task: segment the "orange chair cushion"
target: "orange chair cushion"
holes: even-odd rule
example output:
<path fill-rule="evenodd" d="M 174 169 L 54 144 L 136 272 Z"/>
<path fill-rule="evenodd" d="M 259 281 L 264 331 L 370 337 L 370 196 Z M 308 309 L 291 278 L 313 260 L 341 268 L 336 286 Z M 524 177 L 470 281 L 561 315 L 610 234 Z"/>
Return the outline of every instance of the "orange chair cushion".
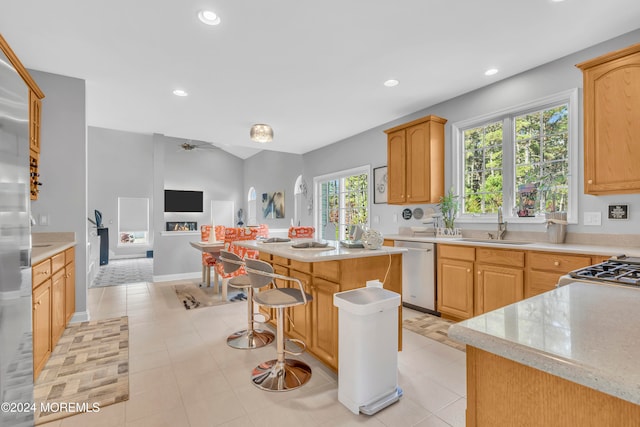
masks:
<path fill-rule="evenodd" d="M 202 262 L 203 266 L 208 266 L 210 267 L 215 265 L 217 260 L 212 254 L 206 252 L 202 252 Z M 201 233 L 201 241 L 208 242 L 210 237 L 211 229 L 211 225 L 202 225 L 200 229 Z M 225 232 L 225 227 L 221 225 L 216 225 L 215 230 L 216 240 L 220 241 L 224 240 Z"/>
<path fill-rule="evenodd" d="M 288 231 L 288 238 L 314 238 L 315 228 L 310 226 L 291 226 Z"/>
<path fill-rule="evenodd" d="M 258 250 L 249 249 L 232 244 L 233 242 L 243 240 L 254 240 L 258 237 L 259 228 L 255 227 L 248 228 L 242 227 L 237 227 L 233 228 L 225 228 L 224 245 L 224 249 L 237 255 L 241 258 L 252 258 L 257 259 L 259 254 Z M 223 278 L 230 278 L 245 274 L 244 266 L 240 268 L 233 273 L 229 274 L 225 274 L 222 263 L 216 263 L 214 267 L 216 272 Z"/>

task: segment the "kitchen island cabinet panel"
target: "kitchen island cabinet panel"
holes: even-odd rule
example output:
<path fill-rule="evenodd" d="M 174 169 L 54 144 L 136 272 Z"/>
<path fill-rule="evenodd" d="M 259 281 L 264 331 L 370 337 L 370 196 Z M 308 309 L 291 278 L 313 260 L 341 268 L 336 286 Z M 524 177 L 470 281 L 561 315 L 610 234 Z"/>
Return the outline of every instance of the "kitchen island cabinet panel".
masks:
<path fill-rule="evenodd" d="M 314 278 L 312 288 L 313 304 L 311 305 L 313 312 L 312 338 L 310 351 L 324 363 L 335 371 L 338 369 L 338 309 L 333 304 L 333 295 L 340 291 L 340 287 L 337 283 L 330 282 L 320 278 Z"/>

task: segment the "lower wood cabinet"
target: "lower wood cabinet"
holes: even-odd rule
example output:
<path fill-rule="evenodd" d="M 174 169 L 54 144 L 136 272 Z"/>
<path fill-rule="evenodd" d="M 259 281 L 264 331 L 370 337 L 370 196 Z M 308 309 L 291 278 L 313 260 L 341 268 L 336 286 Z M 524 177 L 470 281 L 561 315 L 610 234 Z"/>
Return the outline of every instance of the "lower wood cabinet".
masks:
<path fill-rule="evenodd" d="M 34 380 L 36 379 L 45 365 L 70 319 L 75 311 L 75 265 L 74 248 L 70 248 L 42 261 L 32 267 L 32 295 L 33 307 L 32 311 Z"/>
<path fill-rule="evenodd" d="M 339 284 L 319 278 L 314 278 L 312 289 L 312 295 L 314 299 L 312 306 L 314 322 L 312 328 L 312 340 L 310 350 L 314 354 L 326 364 L 336 370 L 338 367 L 338 309 L 333 304 L 333 295 L 341 290 Z"/>
<path fill-rule="evenodd" d="M 437 244 L 437 307 L 443 317 L 455 320 L 463 320 L 510 304 L 555 288 L 560 277 L 574 270 L 604 261 L 607 256 L 504 249 L 455 245 Z"/>
<path fill-rule="evenodd" d="M 52 351 L 51 338 L 51 279 L 47 279 L 34 290 L 32 296 L 33 309 L 32 313 L 33 339 L 34 379 L 36 378 L 44 366 Z"/>
<path fill-rule="evenodd" d="M 299 339 L 303 341 L 308 345 L 311 343 L 309 341 L 312 335 L 311 329 L 312 313 L 312 303 L 293 307 L 288 310 L 288 318 L 286 321 L 286 332 L 293 338 Z M 305 273 L 294 270 L 290 270 L 289 276 L 300 280 L 306 293 L 312 296 L 311 278 L 310 274 Z M 297 282 L 289 282 L 287 286 L 291 287 L 298 288 Z"/>

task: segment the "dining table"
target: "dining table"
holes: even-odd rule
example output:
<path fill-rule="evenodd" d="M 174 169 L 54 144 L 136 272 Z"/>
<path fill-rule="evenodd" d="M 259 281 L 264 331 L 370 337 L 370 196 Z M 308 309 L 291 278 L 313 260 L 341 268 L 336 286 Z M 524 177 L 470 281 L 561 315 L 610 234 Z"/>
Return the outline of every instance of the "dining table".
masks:
<path fill-rule="evenodd" d="M 206 252 L 217 258 L 219 255 L 221 250 L 224 249 L 224 241 L 207 241 L 209 242 L 201 241 L 191 241 L 190 244 L 193 248 L 197 249 L 201 252 Z M 200 286 L 204 286 L 211 287 L 211 267 L 203 263 L 202 268 L 202 282 Z M 217 294 L 218 290 L 218 275 L 214 272 L 214 290 Z"/>

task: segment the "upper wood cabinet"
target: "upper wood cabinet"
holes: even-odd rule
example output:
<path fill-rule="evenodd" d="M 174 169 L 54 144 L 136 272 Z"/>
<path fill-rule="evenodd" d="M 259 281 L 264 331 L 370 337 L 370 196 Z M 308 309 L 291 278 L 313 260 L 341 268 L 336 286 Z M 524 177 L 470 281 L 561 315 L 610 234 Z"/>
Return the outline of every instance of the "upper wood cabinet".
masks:
<path fill-rule="evenodd" d="M 438 203 L 440 198 L 444 193 L 444 126 L 447 120 L 436 116 L 430 115 L 414 121 L 386 130 L 388 141 L 387 161 L 388 171 L 388 204 L 394 204 Z"/>
<path fill-rule="evenodd" d="M 584 190 L 586 194 L 607 194 L 640 193 L 640 170 L 637 166 L 640 161 L 640 88 L 640 43 L 627 48 L 610 53 L 576 65 L 583 71 L 584 84 Z"/>

